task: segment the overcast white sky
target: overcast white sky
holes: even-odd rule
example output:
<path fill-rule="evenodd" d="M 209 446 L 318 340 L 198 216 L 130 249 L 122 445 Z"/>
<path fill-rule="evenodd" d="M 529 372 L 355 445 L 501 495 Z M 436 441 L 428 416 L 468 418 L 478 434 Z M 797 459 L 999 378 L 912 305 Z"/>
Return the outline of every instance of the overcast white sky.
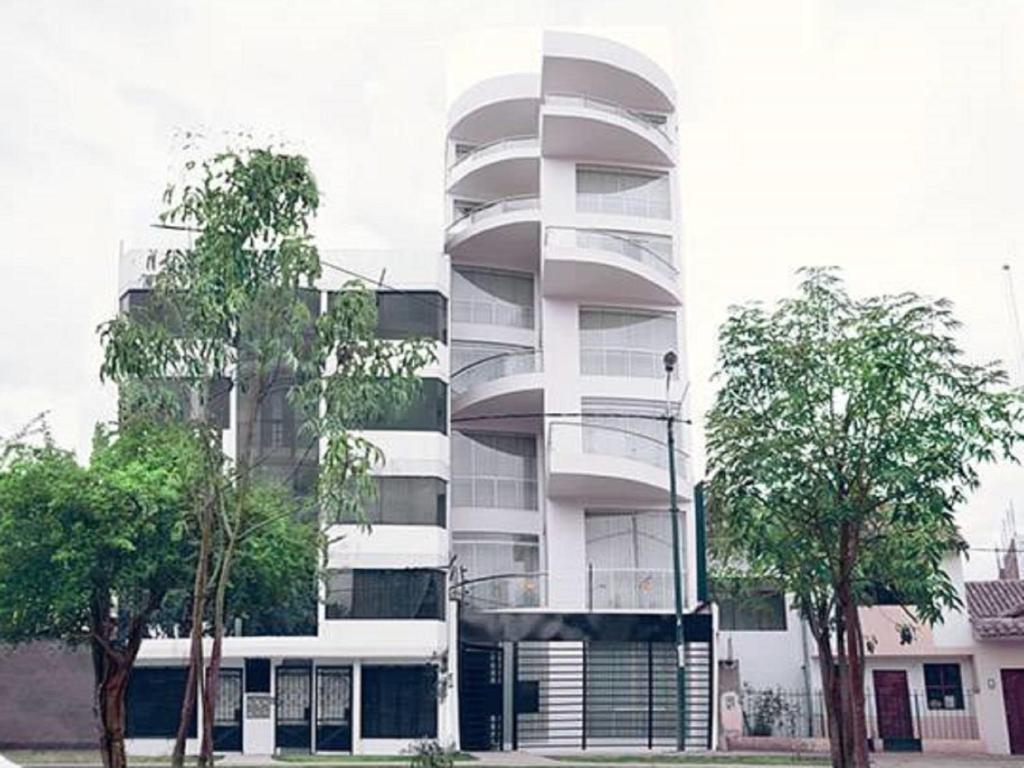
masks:
<path fill-rule="evenodd" d="M 732 302 L 776 298 L 794 287 L 794 269 L 807 264 L 840 264 L 855 292 L 914 290 L 955 300 L 970 356 L 1018 363 L 1003 295 L 1002 263 L 1013 263 L 1024 296 L 1024 148 L 1024 3 L 1005 0 L 685 0 L 609 2 L 594 0 L 383 0 L 191 2 L 75 2 L 4 0 L 0 13 L 0 329 L 0 435 L 46 409 L 60 441 L 86 454 L 94 422 L 113 415 L 113 392 L 99 384 L 96 326 L 115 311 L 118 241 L 143 246 L 176 162 L 175 130 L 248 130 L 282 137 L 311 157 L 325 195 L 318 231 L 322 246 L 441 247 L 444 124 L 447 105 L 464 87 L 490 75 L 538 68 L 541 31 L 548 28 L 596 33 L 639 48 L 675 75 L 679 97 L 692 409 L 700 414 L 710 405 L 715 331 Z M 1009 500 L 1024 511 L 1024 470 L 1005 466 L 985 472 L 986 485 L 960 516 L 972 544 L 991 548 Z M 993 555 L 977 553 L 967 571 L 976 578 L 993 575 Z M 696 469 L 704 467 L 699 429 L 694 434 Z"/>

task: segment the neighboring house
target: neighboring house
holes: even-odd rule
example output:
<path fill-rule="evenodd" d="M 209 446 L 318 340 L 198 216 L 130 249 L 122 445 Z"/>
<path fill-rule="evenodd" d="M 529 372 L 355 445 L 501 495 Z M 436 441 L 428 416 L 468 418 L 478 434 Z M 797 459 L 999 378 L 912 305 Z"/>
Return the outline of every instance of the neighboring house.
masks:
<path fill-rule="evenodd" d="M 945 565 L 964 602 L 964 611 L 952 612 L 933 628 L 917 623 L 905 607 L 888 603 L 881 594 L 880 604 L 860 609 L 866 648 L 865 698 L 868 732 L 875 750 L 920 750 L 928 752 L 978 752 L 1024 754 L 1024 581 L 964 582 L 962 559 L 952 556 Z M 739 675 L 729 689 L 742 691 L 743 736 L 770 736 L 783 739 L 810 739 L 823 748 L 826 729 L 818 653 L 802 621 L 791 612 L 758 611 L 741 620 L 748 629 L 725 629 L 730 626 L 729 609 L 721 609 L 718 643 L 720 665 L 732 658 Z M 749 738 L 731 739 L 733 747 L 755 746 Z M 762 623 L 773 616 L 771 628 Z"/>
<path fill-rule="evenodd" d="M 439 341 L 439 363 L 422 372 L 424 387 L 411 412 L 366 431 L 385 454 L 371 533 L 350 525 L 331 527 L 326 593 L 306 634 L 255 636 L 246 627 L 226 641 L 216 726 L 217 750 L 262 754 L 285 750 L 396 754 L 420 736 L 475 749 L 675 746 L 676 670 L 663 354 L 679 351 L 673 397 L 685 390 L 675 95 L 670 77 L 639 53 L 606 40 L 561 33 L 545 35 L 540 75 L 501 76 L 476 85 L 455 101 L 449 117 L 445 251 L 324 251 L 324 259 L 379 284 L 379 334 L 388 339 L 422 334 Z M 688 455 L 679 449 L 676 459 L 682 515 L 687 748 L 706 748 L 713 740 L 714 669 L 712 611 L 697 601 L 696 540 Z M 186 637 L 145 640 L 129 694 L 130 752 L 167 753 L 177 721 L 188 645 Z M 226 451 L 239 450 L 239 421 L 257 419 L 256 440 L 276 458 L 271 469 L 293 478 L 299 494 L 313 489 L 318 450 L 303 451 L 288 401 L 274 400 L 259 414 L 242 414 L 226 397 L 220 405 Z M 159 259 L 133 250 L 122 255 L 121 292 L 124 309 L 144 301 L 148 278 Z M 318 290 L 309 293 L 311 311 L 320 311 L 349 275 L 329 268 Z"/>

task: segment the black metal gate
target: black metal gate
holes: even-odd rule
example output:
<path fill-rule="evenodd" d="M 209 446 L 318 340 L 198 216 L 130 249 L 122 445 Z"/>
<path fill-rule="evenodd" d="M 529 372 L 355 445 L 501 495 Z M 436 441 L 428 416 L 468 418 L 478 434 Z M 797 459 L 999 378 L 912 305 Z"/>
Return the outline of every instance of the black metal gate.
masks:
<path fill-rule="evenodd" d="M 461 748 L 465 750 L 478 751 L 501 750 L 503 745 L 504 720 L 503 715 L 503 652 L 500 646 L 463 643 L 460 649 L 460 672 L 459 699 Z"/>
<path fill-rule="evenodd" d="M 316 718 L 316 750 L 321 751 L 350 751 L 352 747 L 352 728 L 351 717 L 352 695 L 352 671 L 350 667 L 316 667 L 317 689 Z"/>
<path fill-rule="evenodd" d="M 275 747 L 280 750 L 311 751 L 311 713 L 312 701 L 311 668 L 307 666 L 278 666 L 276 676 L 276 704 Z"/>
<path fill-rule="evenodd" d="M 218 695 L 215 710 L 213 726 L 213 739 L 214 749 L 218 751 L 240 752 L 243 748 L 243 724 L 242 701 L 243 697 L 242 670 L 222 668 L 219 672 Z"/>

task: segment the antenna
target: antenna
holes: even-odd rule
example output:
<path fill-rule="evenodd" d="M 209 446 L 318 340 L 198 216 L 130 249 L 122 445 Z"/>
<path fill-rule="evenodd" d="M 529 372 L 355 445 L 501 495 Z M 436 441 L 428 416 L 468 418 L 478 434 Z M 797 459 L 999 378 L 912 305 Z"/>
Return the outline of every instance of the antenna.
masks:
<path fill-rule="evenodd" d="M 1020 316 L 1014 286 L 1011 265 L 1007 263 L 1002 266 L 1004 277 L 1004 299 L 1006 303 L 1011 327 L 1011 336 L 1013 343 L 1014 360 L 1019 383 L 1024 383 L 1024 336 L 1022 336 Z"/>

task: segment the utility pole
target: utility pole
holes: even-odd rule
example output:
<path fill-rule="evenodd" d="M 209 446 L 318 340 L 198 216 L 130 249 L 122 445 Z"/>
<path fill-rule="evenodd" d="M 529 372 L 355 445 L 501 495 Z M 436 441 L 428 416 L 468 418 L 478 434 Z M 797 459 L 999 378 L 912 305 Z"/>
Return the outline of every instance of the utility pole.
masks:
<path fill-rule="evenodd" d="M 671 530 L 672 535 L 675 623 L 677 706 L 677 751 L 685 751 L 686 723 L 686 708 L 685 685 L 686 678 L 685 655 L 685 639 L 683 619 L 683 593 L 679 512 L 677 500 L 676 454 L 674 433 L 676 418 L 670 399 L 671 379 L 678 360 L 676 353 L 671 350 L 665 353 L 663 360 L 666 376 L 666 413 L 669 483 Z"/>

